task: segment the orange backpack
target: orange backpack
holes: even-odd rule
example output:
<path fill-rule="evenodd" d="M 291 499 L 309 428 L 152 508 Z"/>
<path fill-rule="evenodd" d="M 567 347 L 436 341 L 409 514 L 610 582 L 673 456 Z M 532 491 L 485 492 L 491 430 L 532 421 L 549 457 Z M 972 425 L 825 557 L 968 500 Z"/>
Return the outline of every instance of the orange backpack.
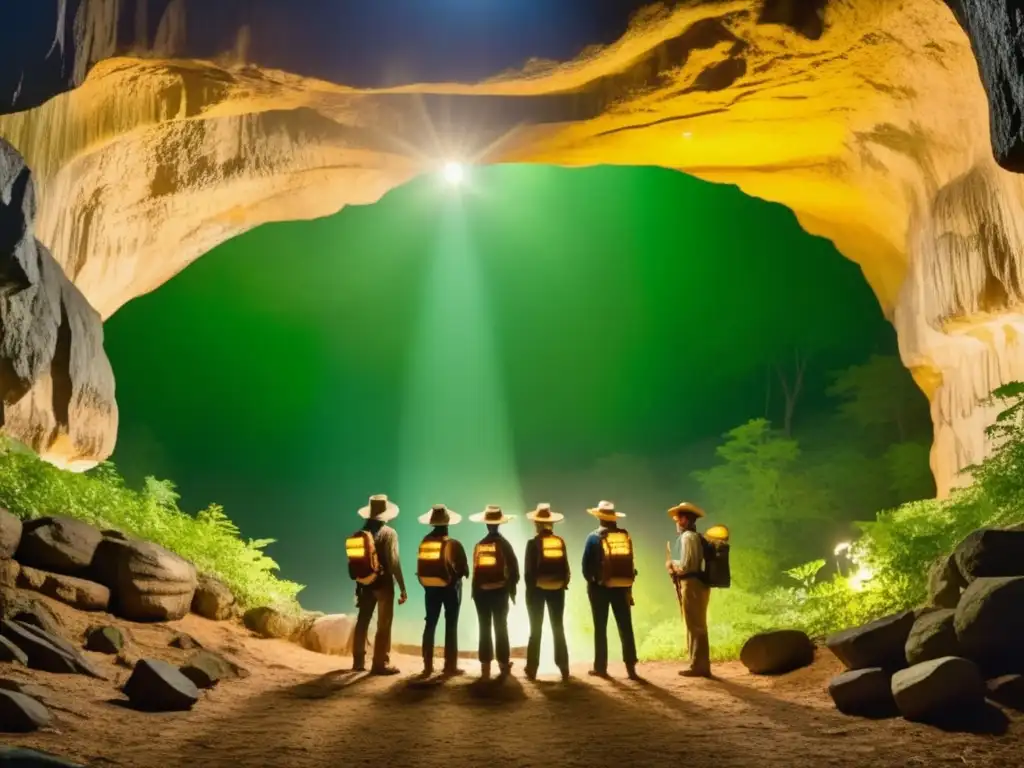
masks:
<path fill-rule="evenodd" d="M 474 551 L 473 583 L 475 587 L 484 590 L 495 590 L 504 588 L 508 580 L 508 571 L 503 548 L 500 541 L 496 539 L 482 541 L 475 546 Z"/>
<path fill-rule="evenodd" d="M 376 549 L 373 535 L 369 531 L 359 530 L 346 539 L 346 548 L 349 576 L 359 584 L 366 586 L 371 585 L 384 573 Z"/>
<path fill-rule="evenodd" d="M 568 585 L 569 575 L 569 567 L 564 539 L 552 533 L 538 537 L 538 558 L 536 576 L 536 585 L 539 589 L 553 591 L 562 590 Z"/>
<path fill-rule="evenodd" d="M 601 572 L 599 584 L 605 587 L 632 587 L 636 575 L 633 550 L 631 539 L 627 531 L 620 528 L 613 529 L 603 529 L 600 535 L 602 547 Z"/>
<path fill-rule="evenodd" d="M 447 537 L 426 536 L 421 542 L 419 546 L 417 561 L 417 576 L 422 586 L 427 587 L 449 587 L 453 582 L 453 575 L 451 567 L 451 540 Z"/>

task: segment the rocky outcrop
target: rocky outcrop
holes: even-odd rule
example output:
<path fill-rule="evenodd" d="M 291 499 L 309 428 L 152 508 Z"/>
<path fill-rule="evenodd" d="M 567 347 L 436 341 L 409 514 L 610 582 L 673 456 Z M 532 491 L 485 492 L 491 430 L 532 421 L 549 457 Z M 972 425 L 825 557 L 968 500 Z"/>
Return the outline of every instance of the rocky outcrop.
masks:
<path fill-rule="evenodd" d="M 804 632 L 796 630 L 778 630 L 754 635 L 745 642 L 740 652 L 740 660 L 751 673 L 769 675 L 786 673 L 809 665 L 814 662 L 815 650 L 814 644 Z"/>
<path fill-rule="evenodd" d="M 198 579 L 194 565 L 154 543 L 105 538 L 98 548 L 97 561 L 94 577 L 110 589 L 114 597 L 115 613 L 123 618 L 135 621 L 163 621 L 180 619 L 190 611 Z"/>
<path fill-rule="evenodd" d="M 954 625 L 955 610 L 943 609 L 924 613 L 915 620 L 905 645 L 905 657 L 908 664 L 912 665 L 948 656 L 956 656 L 961 654 Z"/>
<path fill-rule="evenodd" d="M 19 153 L 0 137 L 0 329 L 0 398 L 3 402 L 2 421 L 4 433 L 19 440 L 53 463 L 71 469 L 87 469 L 112 452 L 117 426 L 113 376 L 103 348 L 102 320 L 35 235 L 37 205 L 33 180 Z"/>
<path fill-rule="evenodd" d="M 1024 531 L 988 528 L 976 530 L 970 534 L 959 544 L 953 553 L 958 571 L 968 583 L 977 578 L 994 577 L 1024 576 Z"/>
<path fill-rule="evenodd" d="M 24 566 L 71 575 L 85 574 L 89 571 L 102 536 L 97 529 L 76 519 L 65 517 L 45 517 L 29 521 L 24 525 L 20 545 L 16 554 L 17 560 Z"/>
<path fill-rule="evenodd" d="M 830 636 L 826 640 L 826 647 L 850 670 L 873 668 L 882 668 L 892 671 L 906 666 L 905 645 L 916 619 L 914 611 L 906 611 L 901 613 L 885 617 L 861 626 L 848 629 Z"/>
<path fill-rule="evenodd" d="M 959 571 L 954 554 L 943 557 L 933 564 L 928 577 L 928 604 L 933 607 L 945 609 L 952 609 L 957 606 L 963 589 L 968 584 Z"/>
<path fill-rule="evenodd" d="M 957 637 L 964 654 L 980 663 L 991 673 L 1024 672 L 1024 656 L 1020 653 L 1024 645 L 1024 577 L 1008 578 L 978 578 L 966 589 L 956 610 L 954 622 Z"/>
<path fill-rule="evenodd" d="M 110 590 L 103 585 L 83 579 L 40 571 L 26 566 L 21 566 L 16 585 L 22 588 L 36 591 L 84 611 L 107 611 L 110 603 Z"/>
<path fill-rule="evenodd" d="M 912 666 L 893 675 L 891 683 L 893 696 L 901 715 L 908 720 L 919 721 L 941 720 L 951 716 L 961 718 L 967 713 L 978 710 L 984 702 L 986 689 L 983 679 L 976 665 L 967 659 L 952 657 L 945 657 Z"/>

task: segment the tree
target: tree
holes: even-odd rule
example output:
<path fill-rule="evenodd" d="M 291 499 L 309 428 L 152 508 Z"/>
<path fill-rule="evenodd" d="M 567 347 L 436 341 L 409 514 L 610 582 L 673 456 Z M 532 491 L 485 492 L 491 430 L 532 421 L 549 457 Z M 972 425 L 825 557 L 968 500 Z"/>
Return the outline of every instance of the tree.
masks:
<path fill-rule="evenodd" d="M 853 366 L 833 374 L 834 381 L 827 393 L 842 400 L 840 413 L 864 429 L 893 433 L 900 443 L 920 434 L 922 427 L 928 424 L 927 401 L 897 356 L 872 355 L 867 362 Z"/>
<path fill-rule="evenodd" d="M 783 433 L 787 438 L 792 436 L 792 429 L 796 406 L 802 393 L 804 379 L 808 358 L 797 349 L 794 353 L 794 362 L 792 374 L 788 374 L 786 368 L 779 363 L 774 366 L 782 388 L 784 399 Z"/>

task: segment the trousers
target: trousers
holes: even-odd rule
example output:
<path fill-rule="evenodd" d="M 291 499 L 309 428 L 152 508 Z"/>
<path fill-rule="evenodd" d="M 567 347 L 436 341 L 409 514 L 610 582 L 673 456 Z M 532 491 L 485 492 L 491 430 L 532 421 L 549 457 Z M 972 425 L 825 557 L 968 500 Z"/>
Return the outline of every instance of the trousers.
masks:
<path fill-rule="evenodd" d="M 362 668 L 365 663 L 366 643 L 370 623 L 376 609 L 377 615 L 377 627 L 373 647 L 373 668 L 380 669 L 387 667 L 390 662 L 391 636 L 394 613 L 395 591 L 393 583 L 389 578 L 386 583 L 360 588 L 357 600 L 357 620 L 353 635 L 353 660 L 355 668 Z"/>
<path fill-rule="evenodd" d="M 617 587 L 605 587 L 591 583 L 588 587 L 588 597 L 590 602 L 594 626 L 594 670 L 600 672 L 607 672 L 608 652 L 607 629 L 609 609 L 614 616 L 620 639 L 624 664 L 631 667 L 637 663 L 637 651 L 631 614 L 629 588 Z"/>

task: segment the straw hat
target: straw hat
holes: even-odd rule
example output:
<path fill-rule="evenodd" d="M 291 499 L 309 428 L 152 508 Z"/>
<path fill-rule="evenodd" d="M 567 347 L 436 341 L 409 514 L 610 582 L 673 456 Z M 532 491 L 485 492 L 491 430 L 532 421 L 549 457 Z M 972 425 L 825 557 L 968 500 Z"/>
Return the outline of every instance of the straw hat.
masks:
<path fill-rule="evenodd" d="M 601 500 L 596 508 L 587 509 L 587 512 L 600 520 L 607 521 L 614 521 L 627 515 L 623 513 L 616 511 L 614 502 Z"/>
<path fill-rule="evenodd" d="M 370 496 L 368 505 L 359 509 L 358 514 L 361 518 L 377 520 L 384 522 L 391 520 L 398 516 L 399 512 L 398 506 L 391 502 L 385 494 Z"/>
<path fill-rule="evenodd" d="M 701 508 L 690 502 L 682 502 L 673 507 L 668 510 L 668 516 L 673 520 L 677 519 L 680 515 L 689 514 L 697 518 L 703 518 L 706 516 L 704 511 Z"/>
<path fill-rule="evenodd" d="M 490 524 L 503 524 L 508 522 L 514 518 L 511 516 L 506 516 L 498 505 L 488 505 L 483 512 L 470 516 L 470 521 L 474 522 Z"/>
<path fill-rule="evenodd" d="M 552 512 L 550 503 L 541 503 L 537 505 L 536 509 L 526 514 L 527 519 L 534 522 L 549 523 L 556 523 L 561 521 L 565 518 L 563 514 Z"/>
<path fill-rule="evenodd" d="M 435 504 L 430 511 L 418 517 L 419 522 L 431 526 L 440 526 L 455 525 L 461 521 L 461 515 L 450 510 L 443 504 Z"/>

